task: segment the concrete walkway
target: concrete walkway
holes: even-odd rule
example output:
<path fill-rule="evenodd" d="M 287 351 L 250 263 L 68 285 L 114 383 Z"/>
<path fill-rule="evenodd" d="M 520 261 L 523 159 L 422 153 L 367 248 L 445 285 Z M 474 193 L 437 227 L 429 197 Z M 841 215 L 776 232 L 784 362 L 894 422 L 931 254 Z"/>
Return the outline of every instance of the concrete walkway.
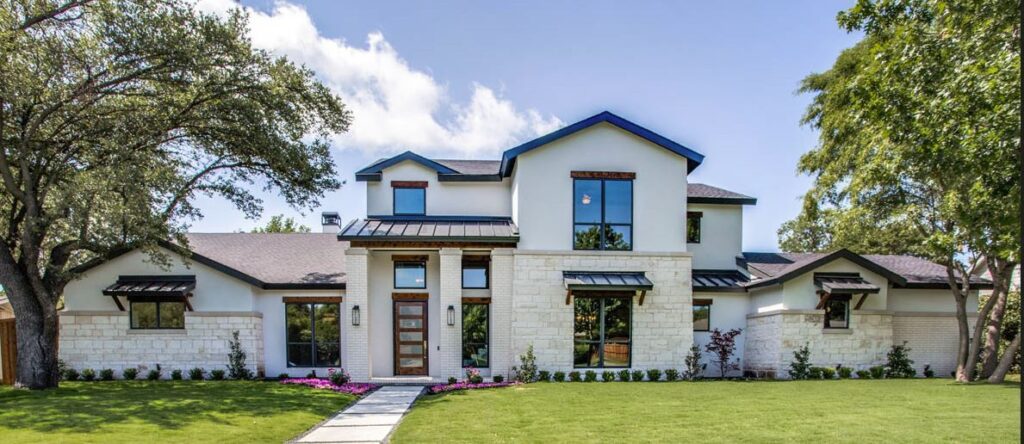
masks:
<path fill-rule="evenodd" d="M 424 388 L 416 386 L 385 386 L 372 393 L 295 441 L 301 443 L 380 443 L 385 441 Z"/>

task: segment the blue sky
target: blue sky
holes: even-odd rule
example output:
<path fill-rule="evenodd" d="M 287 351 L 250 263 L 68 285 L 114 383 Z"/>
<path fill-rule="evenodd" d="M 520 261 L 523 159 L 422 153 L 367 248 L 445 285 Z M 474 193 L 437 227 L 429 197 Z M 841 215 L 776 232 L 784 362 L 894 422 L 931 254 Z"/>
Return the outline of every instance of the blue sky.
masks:
<path fill-rule="evenodd" d="M 251 12 L 254 44 L 309 66 L 351 106 L 356 118 L 351 132 L 335 138 L 333 154 L 346 186 L 324 198 L 321 208 L 296 211 L 272 193 L 258 193 L 265 203 L 264 219 L 283 212 L 318 230 L 320 211 L 339 211 L 345 220 L 365 216 L 365 188 L 352 174 L 373 159 L 412 149 L 434 157 L 495 159 L 503 149 L 607 109 L 705 154 L 706 160 L 689 179 L 758 197 L 758 205 L 745 208 L 743 248 L 747 251 L 776 251 L 778 226 L 800 212 L 799 196 L 810 186 L 810 178 L 796 175 L 798 157 L 815 145 L 816 133 L 798 123 L 810 97 L 795 92 L 803 76 L 827 69 L 841 50 L 854 44 L 860 36 L 842 31 L 835 25 L 835 13 L 850 6 L 851 1 L 723 2 L 494 2 L 287 2 L 259 0 L 242 2 Z M 192 224 L 192 232 L 248 230 L 262 222 L 245 219 L 224 200 L 200 199 L 205 218 Z M 201 0 L 201 6 L 215 11 L 226 8 L 229 0 Z"/>

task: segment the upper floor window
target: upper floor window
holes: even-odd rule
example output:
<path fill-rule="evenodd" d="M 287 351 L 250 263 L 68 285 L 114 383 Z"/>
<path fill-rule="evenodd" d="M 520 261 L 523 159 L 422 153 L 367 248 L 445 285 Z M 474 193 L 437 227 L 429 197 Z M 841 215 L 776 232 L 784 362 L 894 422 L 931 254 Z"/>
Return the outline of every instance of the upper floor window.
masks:
<path fill-rule="evenodd" d="M 396 261 L 394 264 L 394 288 L 399 289 L 426 289 L 426 263 L 423 261 Z"/>
<path fill-rule="evenodd" d="M 686 229 L 687 243 L 701 243 L 701 228 L 702 212 L 687 212 L 686 225 Z"/>
<path fill-rule="evenodd" d="M 425 215 L 425 194 L 427 182 L 402 181 L 392 181 L 393 193 L 393 215 Z"/>
<path fill-rule="evenodd" d="M 574 250 L 632 250 L 633 173 L 591 173 L 573 172 L 574 182 Z"/>

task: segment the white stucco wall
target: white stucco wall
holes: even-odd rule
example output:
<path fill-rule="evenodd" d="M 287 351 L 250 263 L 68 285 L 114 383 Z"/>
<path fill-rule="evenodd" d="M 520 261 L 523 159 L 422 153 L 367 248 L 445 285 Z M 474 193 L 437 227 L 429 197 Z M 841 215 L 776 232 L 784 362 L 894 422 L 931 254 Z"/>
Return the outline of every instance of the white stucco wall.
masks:
<path fill-rule="evenodd" d="M 343 297 L 344 290 L 256 290 L 256 308 L 263 316 L 262 328 L 266 374 L 270 377 L 275 377 L 285 372 L 292 377 L 303 377 L 314 369 L 318 375 L 326 375 L 328 367 L 315 368 L 305 367 L 288 367 L 286 342 L 287 338 L 285 305 L 283 301 L 283 297 Z M 342 313 L 340 321 L 340 330 L 341 350 L 345 350 L 346 328 L 351 326 L 350 319 Z M 346 365 L 343 359 L 341 367 Z"/>
<path fill-rule="evenodd" d="M 869 294 L 861 309 L 866 310 L 885 310 L 888 291 L 888 280 L 881 276 L 845 259 L 840 258 L 811 271 L 787 281 L 783 283 L 784 304 L 786 309 L 814 309 L 819 300 L 813 280 L 814 273 L 850 273 L 854 272 L 859 273 L 862 278 L 880 288 L 880 292 L 876 294 Z M 853 303 L 859 301 L 860 295 L 853 295 Z"/>
<path fill-rule="evenodd" d="M 950 289 L 917 289 L 891 288 L 889 292 L 888 306 L 890 310 L 897 312 L 938 312 L 955 313 L 955 299 Z M 979 304 L 978 292 L 974 291 L 970 294 L 966 303 L 967 313 L 977 313 Z"/>
<path fill-rule="evenodd" d="M 739 205 L 699 204 L 690 204 L 686 211 L 695 212 L 702 212 L 701 231 L 701 243 L 687 243 L 687 250 L 694 254 L 694 269 L 736 269 L 736 257 L 742 253 L 742 215 L 743 207 Z"/>
<path fill-rule="evenodd" d="M 746 313 L 760 313 L 772 311 L 781 310 L 785 308 L 783 290 L 781 285 L 777 285 L 753 289 L 749 290 L 749 305 Z"/>
<path fill-rule="evenodd" d="M 424 181 L 428 183 L 425 194 L 427 215 L 457 215 L 498 216 L 511 217 L 511 201 L 510 180 L 506 179 L 500 182 L 438 182 L 437 172 L 413 161 L 404 161 L 384 170 L 380 182 L 366 182 L 367 196 L 367 215 L 393 215 L 393 190 L 390 181 Z"/>
<path fill-rule="evenodd" d="M 518 247 L 523 250 L 573 250 L 573 180 L 570 176 L 571 171 L 607 171 L 636 173 L 633 189 L 633 251 L 646 252 L 686 251 L 685 229 L 687 159 L 609 124 L 603 123 L 581 131 L 520 155 L 514 172 L 516 185 L 515 221 L 519 226 L 521 238 Z"/>
<path fill-rule="evenodd" d="M 713 301 L 710 311 L 710 322 L 709 326 L 710 330 L 718 329 L 724 333 L 732 329 L 742 329 L 742 333 L 736 338 L 736 350 L 733 359 L 739 359 L 742 367 L 744 346 L 748 334 L 746 319 L 746 311 L 748 307 L 748 297 L 746 293 L 702 292 L 693 292 L 693 299 L 709 299 Z M 705 376 L 720 377 L 717 367 L 712 361 L 712 356 L 703 349 L 710 340 L 710 332 L 693 331 L 694 343 L 700 347 L 703 354 L 703 362 L 708 364 Z M 730 373 L 730 376 L 736 376 L 738 373 Z"/>

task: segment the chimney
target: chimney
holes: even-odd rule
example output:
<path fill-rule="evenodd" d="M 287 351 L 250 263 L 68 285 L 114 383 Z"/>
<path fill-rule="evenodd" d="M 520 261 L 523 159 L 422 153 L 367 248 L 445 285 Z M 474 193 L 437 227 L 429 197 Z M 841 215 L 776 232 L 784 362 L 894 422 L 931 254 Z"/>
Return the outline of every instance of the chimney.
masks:
<path fill-rule="evenodd" d="M 340 224 L 341 222 L 339 214 L 336 212 L 322 212 L 322 233 L 338 233 L 340 230 Z"/>

